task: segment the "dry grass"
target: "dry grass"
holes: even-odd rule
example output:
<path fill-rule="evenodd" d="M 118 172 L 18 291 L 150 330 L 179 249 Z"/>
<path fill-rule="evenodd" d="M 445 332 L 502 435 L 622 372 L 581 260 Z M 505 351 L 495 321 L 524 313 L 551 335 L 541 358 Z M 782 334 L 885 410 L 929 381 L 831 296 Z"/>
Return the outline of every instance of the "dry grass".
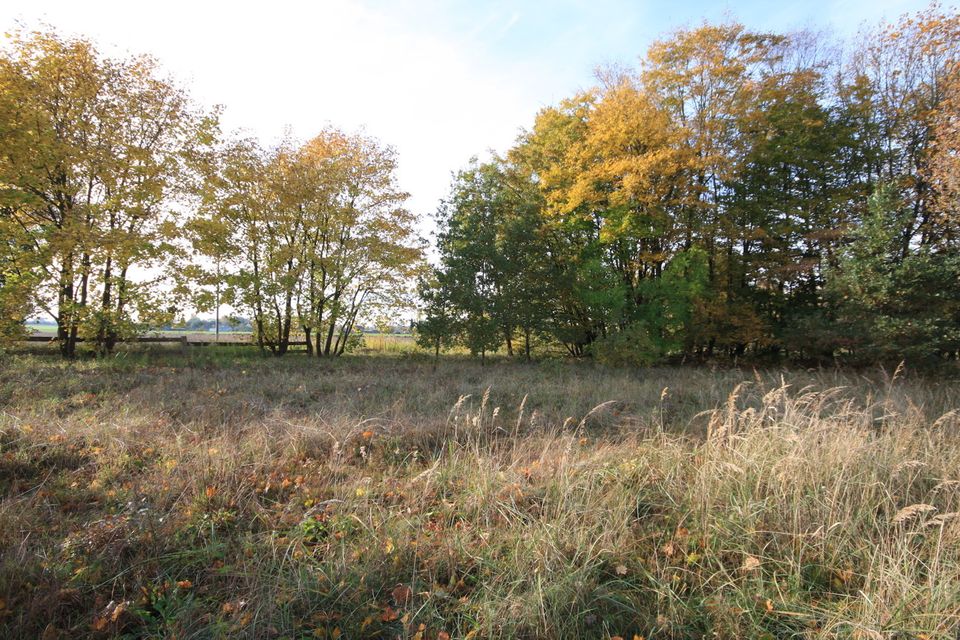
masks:
<path fill-rule="evenodd" d="M 294 357 L 279 361 L 220 349 L 187 354 L 136 355 L 66 365 L 48 357 L 15 356 L 0 364 L 0 637 L 135 637 L 550 638 L 571 637 L 724 638 L 944 638 L 960 630 L 960 428 L 957 382 L 819 372 L 764 372 L 679 369 L 620 371 L 569 362 L 479 364 L 448 358 L 435 371 L 428 359 L 355 357 L 333 362 Z"/>

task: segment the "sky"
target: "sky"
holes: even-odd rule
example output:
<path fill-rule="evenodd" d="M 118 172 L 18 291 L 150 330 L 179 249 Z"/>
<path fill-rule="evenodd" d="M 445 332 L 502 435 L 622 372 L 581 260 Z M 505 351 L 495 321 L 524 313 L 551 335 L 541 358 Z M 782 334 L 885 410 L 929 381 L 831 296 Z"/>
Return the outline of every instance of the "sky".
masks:
<path fill-rule="evenodd" d="M 453 174 L 474 156 L 507 149 L 523 129 L 530 126 L 538 110 L 593 84 L 594 69 L 608 64 L 635 65 L 651 43 L 677 29 L 733 18 L 757 30 L 788 31 L 801 28 L 825 30 L 840 38 L 852 38 L 861 27 L 926 7 L 926 0 L 711 1 L 707 0 L 568 0 L 513 2 L 505 0 L 403 0 L 224 2 L 202 0 L 153 2 L 74 0 L 6 0 L 0 4 L 0 28 L 51 26 L 65 34 L 87 36 L 109 55 L 149 53 L 204 106 L 223 105 L 222 129 L 258 136 L 267 146 L 288 132 L 304 140 L 328 125 L 371 135 L 396 148 L 399 157 L 398 182 L 411 196 L 408 206 L 427 220 L 447 191 Z"/>

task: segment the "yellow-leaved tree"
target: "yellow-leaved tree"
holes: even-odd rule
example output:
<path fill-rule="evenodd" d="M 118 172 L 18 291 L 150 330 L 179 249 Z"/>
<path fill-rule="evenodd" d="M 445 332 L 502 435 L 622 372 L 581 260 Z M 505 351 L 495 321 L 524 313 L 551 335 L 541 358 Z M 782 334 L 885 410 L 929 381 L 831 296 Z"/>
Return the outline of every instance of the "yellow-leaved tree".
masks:
<path fill-rule="evenodd" d="M 4 225 L 16 230 L 16 242 L 7 244 L 6 270 L 18 273 L 12 293 L 27 286 L 27 301 L 56 319 L 61 353 L 73 357 L 79 337 L 95 340 L 100 350 L 109 350 L 119 338 L 136 330 L 138 324 L 159 321 L 170 315 L 173 290 L 164 284 L 178 252 L 173 241 L 178 233 L 176 209 L 172 203 L 188 173 L 194 151 L 211 140 L 214 119 L 195 111 L 184 91 L 162 76 L 155 61 L 148 57 L 104 58 L 88 40 L 63 38 L 51 32 L 13 33 L 0 56 L 0 98 L 4 143 L 0 156 L 0 176 Z"/>
<path fill-rule="evenodd" d="M 409 304 L 413 280 L 422 265 L 422 244 L 415 231 L 416 217 L 403 206 L 408 196 L 396 186 L 396 152 L 373 139 L 329 128 L 302 145 L 288 140 L 269 152 L 248 141 L 227 145 L 205 183 L 203 215 L 192 222 L 194 247 L 215 269 L 202 277 L 224 287 L 225 300 L 252 314 L 256 342 L 279 356 L 287 352 L 293 334 L 302 334 L 309 352 L 321 356 L 342 355 L 355 335 L 358 319 L 381 308 Z"/>

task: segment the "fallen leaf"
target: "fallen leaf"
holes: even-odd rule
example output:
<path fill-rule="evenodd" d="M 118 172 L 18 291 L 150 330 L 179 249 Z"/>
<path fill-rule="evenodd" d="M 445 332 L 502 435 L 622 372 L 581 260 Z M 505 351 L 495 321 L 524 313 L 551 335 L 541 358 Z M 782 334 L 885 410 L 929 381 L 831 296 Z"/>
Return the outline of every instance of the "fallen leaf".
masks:
<path fill-rule="evenodd" d="M 404 606 L 408 603 L 412 596 L 412 589 L 406 585 L 401 584 L 394 587 L 391 593 L 393 599 L 396 605 L 400 606 Z"/>
<path fill-rule="evenodd" d="M 113 610 L 111 614 L 110 618 L 112 622 L 116 622 L 126 609 L 128 604 L 129 603 L 125 601 L 118 604 Z"/>
<path fill-rule="evenodd" d="M 761 566 L 760 560 L 755 557 L 748 555 L 744 559 L 740 569 L 744 573 L 753 571 Z"/>
<path fill-rule="evenodd" d="M 384 609 L 381 615 L 381 620 L 384 622 L 390 622 L 398 619 L 399 615 L 392 607 L 388 606 Z"/>
<path fill-rule="evenodd" d="M 176 583 L 179 588 L 184 589 L 189 589 L 193 587 L 193 583 L 189 580 L 181 580 Z"/>

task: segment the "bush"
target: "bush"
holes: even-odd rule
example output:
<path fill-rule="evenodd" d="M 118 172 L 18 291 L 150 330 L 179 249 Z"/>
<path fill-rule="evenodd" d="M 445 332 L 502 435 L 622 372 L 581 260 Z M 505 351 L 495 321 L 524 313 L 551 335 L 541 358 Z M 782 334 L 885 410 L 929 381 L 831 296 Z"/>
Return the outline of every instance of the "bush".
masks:
<path fill-rule="evenodd" d="M 663 358 L 664 354 L 657 342 L 644 322 L 634 322 L 618 332 L 610 334 L 594 343 L 591 352 L 597 361 L 612 366 L 650 366 Z"/>

